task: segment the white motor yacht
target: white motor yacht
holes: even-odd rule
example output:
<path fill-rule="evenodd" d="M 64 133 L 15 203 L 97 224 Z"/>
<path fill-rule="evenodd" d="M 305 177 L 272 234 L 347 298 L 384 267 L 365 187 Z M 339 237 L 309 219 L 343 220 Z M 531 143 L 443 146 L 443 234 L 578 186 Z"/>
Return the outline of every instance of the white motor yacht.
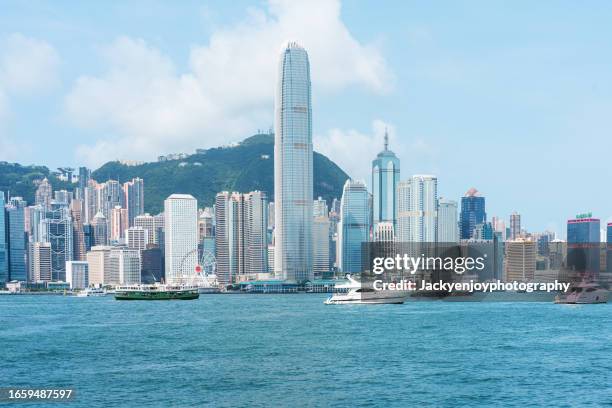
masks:
<path fill-rule="evenodd" d="M 402 304 L 410 294 L 408 291 L 390 290 L 376 290 L 372 288 L 362 286 L 361 283 L 354 279 L 351 275 L 346 275 L 347 283 L 335 285 L 335 289 L 340 291 L 335 293 L 329 298 L 325 300 L 324 304 Z"/>
<path fill-rule="evenodd" d="M 567 292 L 556 296 L 555 303 L 562 304 L 586 304 L 607 303 L 609 291 L 597 283 L 595 282 L 590 282 L 582 281 L 580 283 L 570 286 Z"/>
<path fill-rule="evenodd" d="M 105 296 L 108 294 L 107 293 L 104 289 L 100 288 L 87 288 L 75 294 L 78 297 L 90 297 Z"/>

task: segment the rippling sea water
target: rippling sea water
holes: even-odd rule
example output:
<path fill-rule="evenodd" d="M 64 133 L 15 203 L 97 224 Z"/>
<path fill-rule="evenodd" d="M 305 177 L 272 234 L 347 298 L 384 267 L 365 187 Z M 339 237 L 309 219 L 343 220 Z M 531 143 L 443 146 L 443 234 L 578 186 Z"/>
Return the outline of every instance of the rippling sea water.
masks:
<path fill-rule="evenodd" d="M 70 407 L 148 406 L 171 407 L 204 406 L 403 406 L 601 406 L 612 402 L 612 304 L 575 306 L 546 303 L 462 302 L 423 301 L 396 305 L 323 305 L 324 295 L 204 295 L 195 301 L 146 302 L 119 302 L 111 298 L 81 298 L 57 296 L 0 296 L 0 387 L 75 387 L 77 395 Z"/>

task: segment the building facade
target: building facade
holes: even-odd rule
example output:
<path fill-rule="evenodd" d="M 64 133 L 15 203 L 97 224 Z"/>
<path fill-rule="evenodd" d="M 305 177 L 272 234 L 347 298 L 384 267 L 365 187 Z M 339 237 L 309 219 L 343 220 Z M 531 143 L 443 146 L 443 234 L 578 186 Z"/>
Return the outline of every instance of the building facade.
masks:
<path fill-rule="evenodd" d="M 349 180 L 345 182 L 341 201 L 340 220 L 338 236 L 339 243 L 338 248 L 339 269 L 345 273 L 360 273 L 362 269 L 362 244 L 369 241 L 370 225 L 371 214 L 370 211 L 370 198 L 365 183 L 358 181 Z"/>
<path fill-rule="evenodd" d="M 274 184 L 275 188 L 275 274 L 277 278 L 298 282 L 313 279 L 312 259 L 313 173 L 312 118 L 310 68 L 307 51 L 294 42 L 289 42 L 282 52 L 279 65 L 275 104 Z"/>
<path fill-rule="evenodd" d="M 165 271 L 166 281 L 170 283 L 178 283 L 193 276 L 198 262 L 198 220 L 197 201 L 193 196 L 185 194 L 173 194 L 164 201 L 165 231 Z"/>
<path fill-rule="evenodd" d="M 384 148 L 372 162 L 372 204 L 373 224 L 374 228 L 378 222 L 392 222 L 394 227 L 397 228 L 398 211 L 397 188 L 400 178 L 400 161 L 392 151 L 388 147 L 388 134 L 385 129 L 384 144 Z"/>

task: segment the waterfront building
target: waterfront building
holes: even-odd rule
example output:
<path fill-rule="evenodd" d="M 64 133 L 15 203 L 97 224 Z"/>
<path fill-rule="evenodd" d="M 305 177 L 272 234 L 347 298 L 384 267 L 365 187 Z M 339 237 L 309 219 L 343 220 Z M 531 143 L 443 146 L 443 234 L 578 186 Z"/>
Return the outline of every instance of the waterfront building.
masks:
<path fill-rule="evenodd" d="M 215 218 L 216 222 L 215 231 L 215 255 L 217 267 L 216 275 L 220 285 L 225 286 L 232 283 L 241 270 L 244 259 L 242 259 L 240 249 L 242 240 L 241 231 L 239 227 L 243 213 L 243 197 L 238 193 L 232 193 L 225 191 L 217 194 L 215 200 Z"/>
<path fill-rule="evenodd" d="M 8 247 L 6 239 L 6 232 L 7 228 L 5 208 L 5 199 L 4 192 L 0 190 L 0 287 L 4 286 L 5 283 L 9 281 L 8 264 Z"/>
<path fill-rule="evenodd" d="M 130 181 L 123 184 L 124 195 L 124 201 L 127 212 L 127 223 L 129 227 L 134 226 L 134 219 L 138 216 L 144 214 L 144 181 L 140 178 L 135 178 Z"/>
<path fill-rule="evenodd" d="M 89 284 L 98 286 L 97 285 L 116 283 L 118 283 L 116 278 L 114 282 L 111 278 L 109 258 L 112 247 L 108 246 L 93 246 L 89 252 L 87 252 L 86 257 L 89 267 Z"/>
<path fill-rule="evenodd" d="M 62 203 L 51 202 L 49 210 L 45 212 L 45 217 L 41 222 L 42 242 L 47 242 L 51 244 L 52 264 L 52 281 L 65 281 L 66 265 L 67 261 L 73 260 L 73 234 L 72 221 L 68 207 Z"/>
<path fill-rule="evenodd" d="M 274 184 L 275 188 L 275 276 L 280 279 L 299 282 L 313 279 L 312 259 L 313 173 L 312 118 L 310 68 L 306 50 L 294 42 L 290 42 L 283 49 L 279 65 L 275 104 Z"/>
<path fill-rule="evenodd" d="M 460 239 L 469 239 L 473 237 L 473 233 L 477 224 L 482 224 L 486 222 L 485 199 L 475 188 L 470 188 L 461 200 L 460 227 Z"/>
<path fill-rule="evenodd" d="M 438 206 L 437 183 L 437 177 L 430 175 L 416 175 L 407 180 L 401 181 L 398 185 L 398 226 L 396 234 L 398 242 L 426 242 L 433 243 L 437 241 L 437 237 L 438 217 L 437 212 Z"/>
<path fill-rule="evenodd" d="M 165 279 L 163 264 L 163 257 L 161 249 L 155 245 L 149 244 L 141 253 L 142 264 L 141 267 L 141 283 L 149 283 L 160 282 Z"/>
<path fill-rule="evenodd" d="M 28 255 L 29 267 L 28 280 L 32 282 L 48 281 L 52 281 L 51 262 L 51 244 L 46 242 L 30 242 L 28 246 L 29 248 L 29 257 Z"/>
<path fill-rule="evenodd" d="M 10 281 L 27 281 L 27 238 L 25 230 L 25 208 L 28 204 L 20 197 L 12 197 L 6 208 L 6 221 L 8 252 L 8 273 Z"/>
<path fill-rule="evenodd" d="M 398 208 L 397 189 L 400 178 L 400 161 L 392 151 L 388 149 L 389 139 L 387 130 L 385 128 L 384 143 L 384 148 L 372 162 L 372 201 L 373 227 L 375 228 L 377 223 L 382 222 L 392 222 L 394 227 L 397 228 L 398 212 Z"/>
<path fill-rule="evenodd" d="M 164 218 L 165 232 L 164 236 L 165 246 L 165 274 L 167 282 L 172 283 L 179 283 L 184 279 L 193 276 L 196 267 L 198 263 L 198 218 L 197 201 L 193 196 L 186 194 L 172 194 L 164 201 Z"/>
<path fill-rule="evenodd" d="M 120 284 L 136 284 L 141 283 L 141 266 L 140 251 L 121 247 L 113 247 L 110 251 L 108 259 L 108 275 L 105 270 L 105 283 Z"/>
<path fill-rule="evenodd" d="M 534 278 L 536 267 L 536 242 L 527 238 L 518 238 L 514 240 L 509 240 L 505 242 L 506 254 L 505 258 L 506 262 L 506 281 L 532 282 Z"/>
<path fill-rule="evenodd" d="M 268 272 L 268 256 L 267 249 L 268 241 L 267 237 L 268 213 L 267 195 L 260 191 L 253 191 L 244 195 L 244 217 L 243 215 L 244 224 L 240 227 L 243 231 L 242 235 L 244 238 L 244 273 L 251 274 L 262 274 Z"/>
<path fill-rule="evenodd" d="M 330 226 L 329 217 L 322 215 L 314 217 L 313 224 L 313 271 L 315 279 L 319 279 L 327 275 L 330 270 L 330 260 L 329 256 L 330 244 Z"/>
<path fill-rule="evenodd" d="M 349 179 L 344 184 L 341 202 L 341 210 L 340 214 L 338 256 L 340 270 L 345 273 L 360 273 L 362 269 L 362 244 L 369 241 L 370 225 L 371 215 L 369 194 L 365 184 L 361 181 L 354 181 Z"/>
<path fill-rule="evenodd" d="M 458 203 L 453 200 L 449 200 L 441 197 L 438 201 L 438 222 L 437 241 L 441 243 L 455 243 L 459 242 L 458 217 Z"/>
<path fill-rule="evenodd" d="M 252 275 L 268 273 L 268 254 L 267 247 L 268 243 L 267 228 L 268 205 L 265 193 L 258 191 L 254 191 L 246 194 L 223 192 L 217 194 L 215 204 L 215 254 L 217 265 L 217 278 L 222 285 L 230 284 L 241 275 Z"/>
<path fill-rule="evenodd" d="M 567 221 L 567 265 L 569 269 L 591 278 L 597 278 L 599 274 L 601 262 L 600 251 L 600 219 L 592 217 L 592 213 L 578 214 L 575 219 L 571 219 Z"/>
<path fill-rule="evenodd" d="M 66 281 L 70 286 L 71 289 L 86 289 L 89 285 L 89 267 L 88 262 L 84 261 L 68 261 L 66 264 Z"/>

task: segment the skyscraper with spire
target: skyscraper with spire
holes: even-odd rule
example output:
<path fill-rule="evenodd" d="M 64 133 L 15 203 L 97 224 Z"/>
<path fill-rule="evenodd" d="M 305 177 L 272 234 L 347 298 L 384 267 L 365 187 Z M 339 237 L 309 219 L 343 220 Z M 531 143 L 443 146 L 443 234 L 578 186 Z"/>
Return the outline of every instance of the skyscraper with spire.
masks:
<path fill-rule="evenodd" d="M 387 130 L 385 128 L 384 145 L 384 150 L 380 152 L 372 162 L 372 192 L 373 196 L 372 211 L 373 216 L 372 225 L 374 228 L 380 222 L 389 222 L 393 223 L 394 228 L 397 228 L 397 219 L 398 215 L 397 200 L 397 188 L 400 177 L 400 160 L 396 157 L 395 153 L 389 150 L 389 138 Z"/>
<path fill-rule="evenodd" d="M 312 254 L 313 190 L 313 161 L 311 87 L 309 59 L 306 50 L 294 42 L 290 42 L 283 48 L 280 59 L 275 102 L 274 184 L 275 188 L 275 232 L 274 271 L 277 278 L 300 282 L 313 279 Z"/>

